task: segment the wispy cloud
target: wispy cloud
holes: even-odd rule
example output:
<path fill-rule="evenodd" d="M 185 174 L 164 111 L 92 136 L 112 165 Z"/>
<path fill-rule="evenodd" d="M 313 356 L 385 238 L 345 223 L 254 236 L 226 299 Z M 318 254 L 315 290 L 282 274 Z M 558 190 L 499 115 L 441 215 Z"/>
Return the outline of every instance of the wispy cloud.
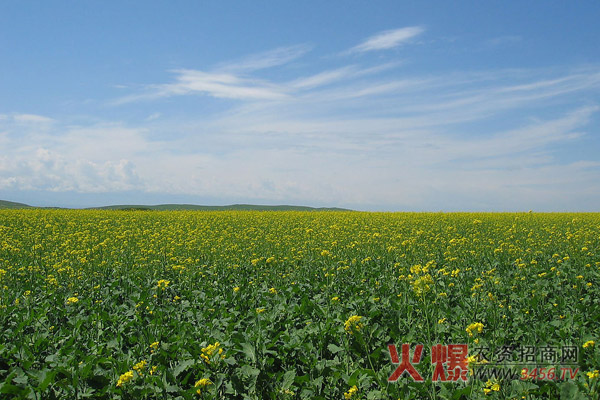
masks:
<path fill-rule="evenodd" d="M 224 72 L 207 72 L 198 70 L 180 69 L 172 71 L 176 76 L 175 82 L 166 84 L 148 85 L 146 92 L 123 97 L 111 102 L 112 105 L 119 105 L 138 101 L 149 100 L 180 95 L 201 94 L 217 98 L 222 98 L 244 100 L 274 100 L 286 97 L 285 91 L 277 85 L 257 79 L 243 78 L 232 73 Z"/>
<path fill-rule="evenodd" d="M 299 89 L 303 90 L 316 88 L 341 81 L 346 81 L 365 76 L 374 75 L 399 66 L 401 64 L 396 62 L 397 63 L 388 63 L 366 68 L 361 68 L 355 65 L 351 65 L 331 70 L 320 72 L 311 76 L 300 78 L 292 81 L 287 84 L 290 90 Z"/>
<path fill-rule="evenodd" d="M 4 119 L 5 120 L 12 120 L 18 123 L 29 124 L 46 124 L 54 122 L 53 119 L 45 116 L 33 114 L 13 114 L 11 115 L 0 115 L 0 120 Z"/>
<path fill-rule="evenodd" d="M 329 84 L 340 80 L 348 77 L 356 73 L 356 68 L 352 66 L 348 66 L 342 68 L 321 72 L 317 74 L 307 77 L 298 79 L 294 81 L 289 84 L 293 87 L 299 89 L 307 89 L 321 86 Z"/>
<path fill-rule="evenodd" d="M 413 26 L 411 27 L 407 27 L 391 30 L 384 31 L 373 36 L 349 50 L 350 53 L 358 53 L 379 50 L 391 49 L 407 42 L 411 39 L 423 33 L 425 29 L 419 26 Z"/>
<path fill-rule="evenodd" d="M 256 79 L 248 79 L 242 78 L 233 74 L 204 72 L 196 70 L 176 70 L 177 77 L 175 83 L 159 86 L 159 94 L 162 96 L 185 94 L 196 92 L 210 95 L 214 97 L 237 99 L 279 99 L 286 96 L 284 92 L 276 85 Z"/>
<path fill-rule="evenodd" d="M 236 61 L 221 64 L 217 66 L 217 70 L 236 71 L 251 71 L 275 67 L 286 64 L 301 57 L 311 50 L 312 47 L 306 44 L 282 47 L 271 50 L 251 55 Z"/>
<path fill-rule="evenodd" d="M 243 100 L 274 100 L 284 98 L 287 94 L 284 87 L 259 79 L 248 78 L 249 73 L 259 70 L 281 66 L 301 57 L 312 49 L 309 45 L 297 45 L 293 46 L 282 47 L 248 56 L 236 61 L 218 64 L 213 70 L 179 69 L 170 71 L 175 74 L 175 83 L 147 85 L 143 93 L 128 95 L 112 101 L 110 105 L 119 105 L 136 102 L 180 95 L 201 94 L 217 98 L 222 98 Z"/>

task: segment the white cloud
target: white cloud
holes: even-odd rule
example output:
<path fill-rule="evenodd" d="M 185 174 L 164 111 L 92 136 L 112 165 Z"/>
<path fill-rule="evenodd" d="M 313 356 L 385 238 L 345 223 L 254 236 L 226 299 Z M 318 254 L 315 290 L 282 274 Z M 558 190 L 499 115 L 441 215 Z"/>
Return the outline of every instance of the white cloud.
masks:
<path fill-rule="evenodd" d="M 41 147 L 33 151 L 9 158 L 10 164 L 0 163 L 0 185 L 1 189 L 34 190 L 51 191 L 56 192 L 73 191 L 83 193 L 98 193 L 110 191 L 118 191 L 138 189 L 143 189 L 134 167 L 130 161 L 122 159 L 121 160 L 97 162 L 78 158 L 69 158 L 52 150 Z"/>
<path fill-rule="evenodd" d="M 288 63 L 302 56 L 311 50 L 311 47 L 307 45 L 297 45 L 293 46 L 282 47 L 256 54 L 251 55 L 238 61 L 222 64 L 216 67 L 218 70 L 241 71 L 250 71 L 270 68 Z"/>
<path fill-rule="evenodd" d="M 53 119 L 45 116 L 34 114 L 24 114 L 14 113 L 12 114 L 0 114 L 0 121 L 20 123 L 21 124 L 49 124 L 55 121 Z"/>
<path fill-rule="evenodd" d="M 23 123 L 49 123 L 53 122 L 53 119 L 43 116 L 32 114 L 17 114 L 13 116 L 13 117 L 15 121 Z"/>
<path fill-rule="evenodd" d="M 366 52 L 370 51 L 391 49 L 407 42 L 411 39 L 419 35 L 425 31 L 423 27 L 416 26 L 408 27 L 384 31 L 373 36 L 367 39 L 363 42 L 349 50 L 349 52 L 354 53 Z"/>
<path fill-rule="evenodd" d="M 173 84 L 168 84 L 161 87 L 162 92 L 167 95 L 172 94 L 183 94 L 193 92 L 205 93 L 215 97 L 238 99 L 262 99 L 266 100 L 279 99 L 286 95 L 280 88 L 275 85 L 257 80 L 244 79 L 232 74 L 214 73 L 207 73 L 202 71 L 192 70 L 177 70 L 177 82 Z"/>
<path fill-rule="evenodd" d="M 303 90 L 316 88 L 345 80 L 347 81 L 352 79 L 376 74 L 391 69 L 400 65 L 399 63 L 386 63 L 384 64 L 366 68 L 360 68 L 354 65 L 347 66 L 331 70 L 327 70 L 310 76 L 297 79 L 288 84 L 290 92 L 296 89 Z"/>
<path fill-rule="evenodd" d="M 333 70 L 321 72 L 317 74 L 307 77 L 298 79 L 292 82 L 291 81 L 291 86 L 298 89 L 305 89 L 312 88 L 325 85 L 330 83 L 335 82 L 348 77 L 356 72 L 356 68 L 350 66 L 345 67 Z"/>
<path fill-rule="evenodd" d="M 186 69 L 172 71 L 176 74 L 176 81 L 173 83 L 149 86 L 150 91 L 140 94 L 123 97 L 112 102 L 112 105 L 120 105 L 137 101 L 182 95 L 197 94 L 202 94 L 217 98 L 222 98 L 242 100 L 275 100 L 288 96 L 281 87 L 256 79 L 243 78 L 232 73 L 220 72 L 215 73 Z"/>
<path fill-rule="evenodd" d="M 84 127 L 72 127 L 62 124 L 49 129 L 39 129 L 36 125 L 24 126 L 18 121 L 14 121 L 13 125 L 7 127 L 7 133 L 2 140 L 3 157 L 0 157 L 0 189 L 26 190 L 73 191 L 84 193 L 114 191 L 138 189 L 143 191 L 144 187 L 136 171 L 136 167 L 131 160 L 139 153 L 151 151 L 154 145 L 144 138 L 144 130 L 126 128 L 116 124 L 102 124 Z"/>

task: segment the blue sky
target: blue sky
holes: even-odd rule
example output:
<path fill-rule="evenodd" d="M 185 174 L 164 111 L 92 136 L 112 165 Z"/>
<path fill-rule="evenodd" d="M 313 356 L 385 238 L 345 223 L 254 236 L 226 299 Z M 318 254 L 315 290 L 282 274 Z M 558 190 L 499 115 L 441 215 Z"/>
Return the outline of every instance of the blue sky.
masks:
<path fill-rule="evenodd" d="M 80 207 L 108 204 L 186 202 L 200 204 L 256 203 L 346 207 L 363 210 L 600 211 L 600 2 L 497 1 L 421 2 L 375 1 L 370 2 L 88 1 L 7 1 L 0 2 L 0 198 L 37 205 Z"/>

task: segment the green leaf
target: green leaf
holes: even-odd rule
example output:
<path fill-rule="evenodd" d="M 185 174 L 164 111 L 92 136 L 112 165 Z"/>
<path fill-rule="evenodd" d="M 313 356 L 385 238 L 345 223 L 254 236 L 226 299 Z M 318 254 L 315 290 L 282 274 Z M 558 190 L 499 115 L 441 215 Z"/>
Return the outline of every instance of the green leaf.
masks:
<path fill-rule="evenodd" d="M 294 382 L 294 381 L 296 374 L 295 370 L 290 370 L 285 373 L 283 377 L 282 388 L 283 389 L 289 389 Z"/>
<path fill-rule="evenodd" d="M 569 399 L 577 399 L 584 398 L 579 391 L 578 387 L 573 383 L 569 381 L 568 381 L 561 385 L 560 398 Z"/>
<path fill-rule="evenodd" d="M 52 371 L 47 369 L 45 369 L 39 372 L 37 379 L 39 380 L 38 389 L 40 392 L 44 392 L 49 385 L 54 379 L 55 374 L 56 376 L 56 371 Z"/>
<path fill-rule="evenodd" d="M 254 347 L 248 343 L 242 343 L 241 345 L 243 353 L 254 363 L 256 362 L 256 355 Z"/>
<path fill-rule="evenodd" d="M 176 378 L 184 371 L 196 363 L 195 360 L 188 359 L 181 362 L 173 369 L 173 374 L 174 378 Z"/>
<path fill-rule="evenodd" d="M 344 350 L 345 349 L 332 343 L 327 346 L 327 347 L 330 352 L 334 354 L 338 353 L 339 352 Z"/>
<path fill-rule="evenodd" d="M 382 399 L 383 397 L 383 395 L 381 391 L 377 390 L 373 391 L 370 391 L 367 395 L 367 399 L 369 400 Z"/>

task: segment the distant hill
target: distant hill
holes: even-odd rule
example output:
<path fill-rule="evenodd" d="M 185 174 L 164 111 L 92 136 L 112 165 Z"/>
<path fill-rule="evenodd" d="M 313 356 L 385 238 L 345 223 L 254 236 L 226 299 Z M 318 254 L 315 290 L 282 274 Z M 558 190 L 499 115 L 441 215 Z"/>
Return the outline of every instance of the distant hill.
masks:
<path fill-rule="evenodd" d="M 116 210 L 157 210 L 161 211 L 176 210 L 225 211 L 229 210 L 262 211 L 352 211 L 347 209 L 332 207 L 334 208 L 325 208 L 327 207 L 317 208 L 304 206 L 284 205 L 262 205 L 240 204 L 221 206 L 209 206 L 189 204 L 163 204 L 159 205 L 113 205 L 98 207 L 92 207 L 87 209 Z M 36 208 L 26 204 L 0 200 L 0 209 L 11 209 Z M 46 209 L 55 207 L 39 207 Z"/>
<path fill-rule="evenodd" d="M 30 206 L 22 203 L 0 200 L 0 209 L 16 209 L 29 208 L 33 208 Z"/>
<path fill-rule="evenodd" d="M 187 204 L 162 204 L 160 205 L 115 205 L 100 207 L 96 207 L 93 209 L 118 210 L 192 210 L 215 211 L 240 210 L 249 211 L 349 211 L 351 210 L 336 207 L 330 208 L 323 207 L 317 208 L 305 206 L 283 205 L 262 205 L 238 204 L 222 206 L 210 206 Z"/>

